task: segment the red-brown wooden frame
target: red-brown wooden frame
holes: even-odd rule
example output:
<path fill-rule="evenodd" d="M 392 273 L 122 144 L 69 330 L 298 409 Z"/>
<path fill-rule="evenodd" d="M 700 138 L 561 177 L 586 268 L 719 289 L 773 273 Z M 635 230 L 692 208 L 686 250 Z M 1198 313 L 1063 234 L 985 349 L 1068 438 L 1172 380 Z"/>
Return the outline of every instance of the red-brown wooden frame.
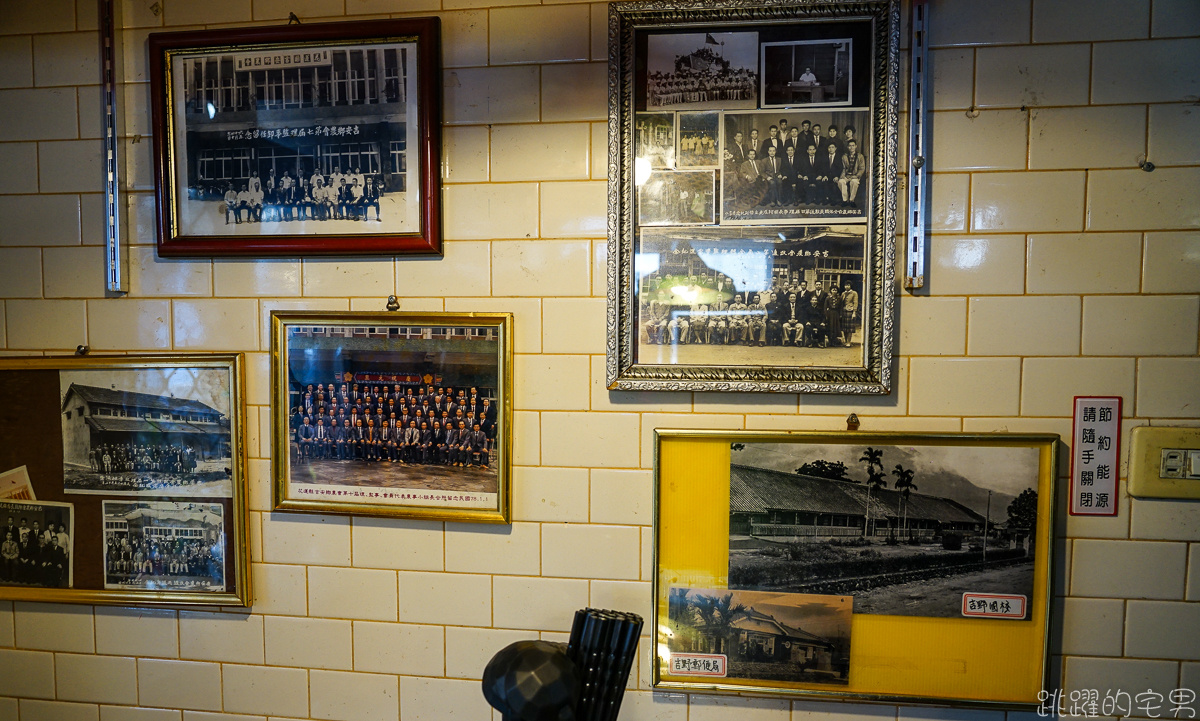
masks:
<path fill-rule="evenodd" d="M 442 255 L 440 188 L 441 112 L 441 58 L 439 17 L 414 18 L 229 29 L 150 34 L 149 45 L 158 252 L 160 256 L 190 257 L 219 256 L 400 255 Z M 201 51 L 211 47 L 287 43 L 333 44 L 350 41 L 375 40 L 383 42 L 395 37 L 415 37 L 417 46 L 418 149 L 421 166 L 419 177 L 421 232 L 370 236 L 322 235 L 267 235 L 232 237 L 174 235 L 172 220 L 175 189 L 170 183 L 170 164 L 175 162 L 174 149 L 169 145 L 168 113 L 167 60 L 170 52 Z"/>

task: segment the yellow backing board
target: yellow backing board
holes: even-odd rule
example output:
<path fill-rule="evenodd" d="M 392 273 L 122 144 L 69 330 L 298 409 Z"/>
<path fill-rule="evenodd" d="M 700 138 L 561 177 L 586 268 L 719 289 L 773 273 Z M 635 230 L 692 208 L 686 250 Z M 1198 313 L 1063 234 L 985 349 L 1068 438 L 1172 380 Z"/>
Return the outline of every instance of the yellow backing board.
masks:
<path fill-rule="evenodd" d="M 994 434 L 980 435 L 858 434 L 717 432 L 658 430 L 656 465 L 656 626 L 660 629 L 655 664 L 656 687 L 725 691 L 798 693 L 870 699 L 1026 708 L 1038 704 L 1046 669 L 1049 569 L 1052 546 L 1055 460 L 1058 436 Z M 667 615 L 667 596 L 669 587 L 726 588 L 728 572 L 730 449 L 731 442 L 786 442 L 792 441 L 862 445 L 974 445 L 1035 447 L 1039 448 L 1038 519 L 1035 542 L 1034 585 L 1029 621 L 854 614 L 852 621 L 849 686 L 838 686 L 727 678 L 714 681 L 667 674 L 665 626 L 657 626 Z"/>

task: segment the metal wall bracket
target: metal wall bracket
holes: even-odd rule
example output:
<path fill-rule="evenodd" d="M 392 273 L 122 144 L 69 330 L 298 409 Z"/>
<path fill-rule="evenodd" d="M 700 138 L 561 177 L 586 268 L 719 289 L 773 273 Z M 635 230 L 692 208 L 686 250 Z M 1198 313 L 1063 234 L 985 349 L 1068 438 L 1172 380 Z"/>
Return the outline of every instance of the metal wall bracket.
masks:
<path fill-rule="evenodd" d="M 127 212 L 121 193 L 120 181 L 124 160 L 124 151 L 120 135 L 119 114 L 124 108 L 123 58 L 121 38 L 121 0 L 99 0 L 101 68 L 103 101 L 103 131 L 105 180 L 104 203 L 105 225 L 105 270 L 107 291 L 115 293 L 127 293 L 126 263 L 127 255 L 123 247 Z"/>
<path fill-rule="evenodd" d="M 927 54 L 929 6 L 925 0 L 912 0 L 910 51 L 909 132 L 908 209 L 904 288 L 911 291 L 924 287 L 926 271 L 926 246 L 928 171 L 926 137 L 929 88 L 927 73 Z"/>

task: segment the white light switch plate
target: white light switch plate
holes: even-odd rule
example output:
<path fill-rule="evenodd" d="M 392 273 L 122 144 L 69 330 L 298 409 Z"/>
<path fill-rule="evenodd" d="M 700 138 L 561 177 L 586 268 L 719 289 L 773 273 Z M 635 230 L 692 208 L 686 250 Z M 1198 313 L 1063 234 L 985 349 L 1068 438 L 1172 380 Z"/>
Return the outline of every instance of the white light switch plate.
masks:
<path fill-rule="evenodd" d="M 1194 477 L 1199 470 L 1195 459 L 1200 453 L 1200 428 L 1140 426 L 1132 429 L 1131 438 L 1128 485 L 1130 495 L 1143 498 L 1163 498 L 1200 499 L 1200 477 Z"/>

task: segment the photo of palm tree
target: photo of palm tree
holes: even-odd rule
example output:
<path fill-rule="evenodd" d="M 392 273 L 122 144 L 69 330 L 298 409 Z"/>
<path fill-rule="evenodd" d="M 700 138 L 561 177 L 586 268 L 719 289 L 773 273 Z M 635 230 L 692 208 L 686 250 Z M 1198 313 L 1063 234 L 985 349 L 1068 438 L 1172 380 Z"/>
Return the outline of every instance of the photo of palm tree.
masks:
<path fill-rule="evenodd" d="M 854 613 L 948 617 L 961 617 L 964 592 L 1031 597 L 1033 593 L 1039 452 L 1037 448 L 951 445 L 910 446 L 843 443 L 736 443 L 731 446 L 729 578 L 730 589 L 802 593 L 854 595 Z"/>
<path fill-rule="evenodd" d="M 848 684 L 851 633 L 852 597 L 840 596 L 670 587 L 668 607 L 668 673 L 674 675 L 718 675 L 728 678 L 842 685 Z M 693 673 L 695 659 L 714 660 L 719 663 L 703 665 Z"/>

